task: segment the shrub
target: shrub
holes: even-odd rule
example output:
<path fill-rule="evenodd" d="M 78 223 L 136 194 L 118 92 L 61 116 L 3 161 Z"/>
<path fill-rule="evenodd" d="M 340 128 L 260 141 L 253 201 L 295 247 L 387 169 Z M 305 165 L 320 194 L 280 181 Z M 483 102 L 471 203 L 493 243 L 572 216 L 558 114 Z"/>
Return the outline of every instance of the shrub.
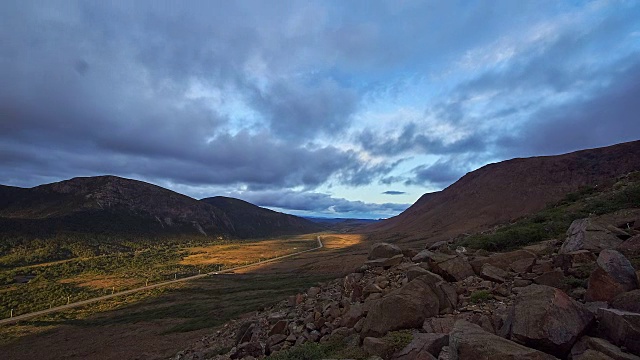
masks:
<path fill-rule="evenodd" d="M 482 303 L 492 299 L 493 297 L 489 291 L 485 290 L 480 290 L 473 293 L 472 293 L 470 297 L 470 301 L 473 303 Z"/>
<path fill-rule="evenodd" d="M 564 279 L 565 286 L 566 285 L 572 288 L 586 288 L 587 286 L 587 280 L 573 277 L 568 277 Z"/>

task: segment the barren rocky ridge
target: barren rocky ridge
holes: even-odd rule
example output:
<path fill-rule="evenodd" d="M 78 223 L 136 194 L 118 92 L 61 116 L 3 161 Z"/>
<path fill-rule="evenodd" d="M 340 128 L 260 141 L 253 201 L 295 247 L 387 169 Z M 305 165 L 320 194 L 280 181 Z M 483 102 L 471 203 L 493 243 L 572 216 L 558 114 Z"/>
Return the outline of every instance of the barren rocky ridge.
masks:
<path fill-rule="evenodd" d="M 432 359 L 640 359 L 640 273 L 628 259 L 640 256 L 640 221 L 627 221 L 622 228 L 595 217 L 575 220 L 563 241 L 551 240 L 506 253 L 492 253 L 460 247 L 445 241 L 434 244 L 419 252 L 387 243 L 376 243 L 371 248 L 368 261 L 343 278 L 315 287 L 281 302 L 273 307 L 227 324 L 215 334 L 202 339 L 192 347 L 177 354 L 174 359 L 250 359 L 271 356 L 276 359 L 307 358 L 303 349 L 312 349 L 332 355 L 349 354 L 353 358 L 409 360 Z M 626 219 L 636 219 L 638 212 L 625 212 Z"/>

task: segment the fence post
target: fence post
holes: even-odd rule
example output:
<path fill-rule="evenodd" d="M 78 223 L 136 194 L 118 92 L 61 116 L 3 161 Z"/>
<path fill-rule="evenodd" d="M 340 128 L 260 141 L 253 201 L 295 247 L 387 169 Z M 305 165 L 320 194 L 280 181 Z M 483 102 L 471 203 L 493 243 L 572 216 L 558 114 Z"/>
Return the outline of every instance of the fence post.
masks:
<path fill-rule="evenodd" d="M 13 318 L 13 315 L 14 309 L 11 309 L 10 314 L 10 318 Z"/>
<path fill-rule="evenodd" d="M 70 295 L 68 295 L 68 298 L 67 305 L 70 304 Z"/>

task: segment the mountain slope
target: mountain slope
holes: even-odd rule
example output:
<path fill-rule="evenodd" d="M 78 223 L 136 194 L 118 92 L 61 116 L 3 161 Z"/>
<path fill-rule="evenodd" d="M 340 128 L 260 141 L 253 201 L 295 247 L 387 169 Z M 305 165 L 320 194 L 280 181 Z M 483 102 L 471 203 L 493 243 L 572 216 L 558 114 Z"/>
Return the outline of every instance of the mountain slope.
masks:
<path fill-rule="evenodd" d="M 303 218 L 278 212 L 260 207 L 245 201 L 233 198 L 218 196 L 199 200 L 221 210 L 230 221 L 231 228 L 237 236 L 242 238 L 261 237 L 267 235 L 287 235 L 323 231 L 323 227 L 308 220 Z"/>
<path fill-rule="evenodd" d="M 447 239 L 460 233 L 477 231 L 487 229 L 497 224 L 508 222 L 543 208 L 548 204 L 560 200 L 565 194 L 575 191 L 583 186 L 593 186 L 612 181 L 618 176 L 640 169 L 640 140 L 601 148 L 584 150 L 562 155 L 526 158 L 518 158 L 488 165 L 467 174 L 450 186 L 440 192 L 425 194 L 416 203 L 399 215 L 368 227 L 367 230 L 373 239 L 392 239 L 403 242 L 421 241 L 427 239 L 431 242 Z"/>
<path fill-rule="evenodd" d="M 244 225 L 240 222 L 234 223 L 238 216 L 228 216 L 225 211 L 212 205 L 161 187 L 140 181 L 111 176 L 98 176 L 96 177 L 81 177 L 28 189 L 5 186 L 0 186 L 0 228 L 4 232 L 45 236 L 61 232 L 74 232 L 89 233 L 159 235 L 200 234 L 212 236 L 245 237 L 250 234 L 242 230 Z M 271 228 L 256 226 L 250 232 L 251 236 L 269 236 L 275 234 Z M 306 228 L 299 227 L 291 233 L 305 232 Z M 285 219 L 290 215 L 280 214 Z M 233 212 L 230 206 L 227 211 Z"/>

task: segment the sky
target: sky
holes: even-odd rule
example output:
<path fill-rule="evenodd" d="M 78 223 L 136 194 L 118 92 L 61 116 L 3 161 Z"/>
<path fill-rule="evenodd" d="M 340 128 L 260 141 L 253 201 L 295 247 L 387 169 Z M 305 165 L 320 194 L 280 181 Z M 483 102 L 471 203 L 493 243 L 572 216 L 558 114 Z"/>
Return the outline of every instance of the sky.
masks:
<path fill-rule="evenodd" d="M 41 1 L 3 0 L 0 5 L 0 184 L 28 187 L 80 176 L 111 174 L 150 182 L 199 199 L 222 194 L 300 216 L 387 218 L 403 211 L 424 193 L 441 190 L 466 173 L 484 165 L 512 158 L 562 153 L 640 139 L 640 1 L 548 1 L 544 0 L 430 1 L 398 0 L 248 1 Z"/>

